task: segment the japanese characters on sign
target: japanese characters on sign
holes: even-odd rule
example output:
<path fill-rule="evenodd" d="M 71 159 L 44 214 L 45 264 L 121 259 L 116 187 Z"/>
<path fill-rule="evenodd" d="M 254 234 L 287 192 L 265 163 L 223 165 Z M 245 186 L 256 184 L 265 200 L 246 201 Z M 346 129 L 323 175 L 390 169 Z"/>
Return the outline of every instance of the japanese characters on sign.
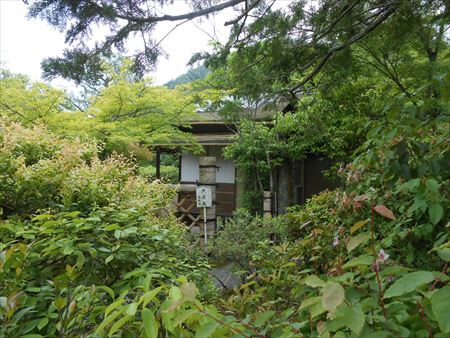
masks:
<path fill-rule="evenodd" d="M 212 192 L 210 187 L 206 186 L 201 186 L 196 189 L 196 195 L 197 207 L 200 208 L 207 208 L 212 206 Z"/>

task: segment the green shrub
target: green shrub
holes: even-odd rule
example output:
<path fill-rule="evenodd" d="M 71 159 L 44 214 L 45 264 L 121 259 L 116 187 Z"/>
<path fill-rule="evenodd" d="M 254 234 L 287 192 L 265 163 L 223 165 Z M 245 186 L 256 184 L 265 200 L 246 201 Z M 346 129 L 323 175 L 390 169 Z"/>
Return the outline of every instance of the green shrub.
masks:
<path fill-rule="evenodd" d="M 184 226 L 178 223 L 175 217 L 165 211 L 175 192 L 171 186 L 158 182 L 150 183 L 135 173 L 133 164 L 118 155 L 102 160 L 97 157 L 97 145 L 56 138 L 40 126 L 29 129 L 5 121 L 1 127 L 0 154 L 1 171 L 0 182 L 0 202 L 3 209 L 3 218 L 0 222 L 0 337 L 15 337 L 32 334 L 36 337 L 73 337 L 86 336 L 102 331 L 100 323 L 107 317 L 108 308 L 119 298 L 125 304 L 142 293 L 143 283 L 147 290 L 164 286 L 168 291 L 181 275 L 198 282 L 204 297 L 210 286 L 204 270 L 208 267 L 202 253 L 188 241 Z M 141 333 L 140 325 L 127 327 L 121 335 L 135 336 Z M 115 323 L 109 323 L 107 329 L 110 333 Z"/>
<path fill-rule="evenodd" d="M 419 105 L 391 112 L 386 120 L 380 119 L 369 133 L 369 138 L 354 162 L 339 169 L 347 185 L 342 191 L 326 192 L 314 197 L 302 206 L 292 209 L 276 223 L 278 239 L 277 243 L 259 242 L 259 247 L 253 250 L 250 263 L 256 271 L 243 286 L 222 302 L 222 308 L 249 323 L 265 318 L 263 332 L 269 336 L 298 337 L 445 337 L 449 334 L 450 298 L 448 267 L 450 260 L 450 226 L 445 216 L 448 212 L 448 134 L 448 117 L 442 116 L 434 120 L 421 113 Z M 285 324 L 279 324 L 281 315 Z"/>
<path fill-rule="evenodd" d="M 217 236 L 214 240 L 214 244 L 211 248 L 213 254 L 216 260 L 223 262 L 234 262 L 239 268 L 248 273 L 252 270 L 250 265 L 252 253 L 257 249 L 260 241 L 268 240 L 272 230 L 269 225 L 269 221 L 257 216 L 252 215 L 244 209 L 239 209 L 232 218 L 228 219 L 226 223 L 222 225 L 220 230 Z"/>
<path fill-rule="evenodd" d="M 61 139 L 48 132 L 44 127 L 38 126 L 28 129 L 17 124 L 4 121 L 1 126 L 2 134 L 0 141 L 0 201 L 4 216 L 13 215 L 30 216 L 40 210 L 49 209 L 60 211 L 68 211 L 75 210 L 87 213 L 97 208 L 112 205 L 116 208 L 135 208 L 141 212 L 145 213 L 156 206 L 160 207 L 169 201 L 176 191 L 166 185 L 158 183 L 148 184 L 145 178 L 136 176 L 134 164 L 122 156 L 112 155 L 104 160 L 98 158 L 99 148 L 96 143 L 83 143 L 75 139 L 71 140 Z"/>

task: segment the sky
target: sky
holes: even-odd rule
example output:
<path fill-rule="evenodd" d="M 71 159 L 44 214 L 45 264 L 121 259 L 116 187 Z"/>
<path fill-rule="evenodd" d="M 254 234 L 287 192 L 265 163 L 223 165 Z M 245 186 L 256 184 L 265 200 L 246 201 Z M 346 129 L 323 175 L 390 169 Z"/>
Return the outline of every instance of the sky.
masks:
<path fill-rule="evenodd" d="M 28 75 L 34 80 L 41 80 L 41 70 L 40 65 L 42 60 L 47 57 L 61 56 L 64 48 L 64 34 L 39 19 L 26 19 L 27 9 L 21 0 L 0 0 L 0 64 L 14 73 L 20 73 Z M 233 10 L 229 9 L 207 20 L 204 19 L 186 23 L 174 30 L 161 44 L 168 56 L 159 59 L 156 71 L 149 74 L 154 78 L 155 84 L 160 85 L 186 72 L 189 67 L 185 66 L 194 52 L 207 50 L 210 39 L 209 35 L 215 36 L 221 41 L 225 41 L 229 30 L 222 24 L 234 16 Z M 164 10 L 173 14 L 183 13 L 189 10 L 182 0 L 175 0 L 173 6 Z M 159 40 L 169 32 L 176 24 L 163 22 L 158 27 L 155 33 Z M 73 89 L 73 84 L 59 79 L 51 81 L 52 86 Z M 139 47 L 135 41 L 128 44 L 130 53 Z"/>

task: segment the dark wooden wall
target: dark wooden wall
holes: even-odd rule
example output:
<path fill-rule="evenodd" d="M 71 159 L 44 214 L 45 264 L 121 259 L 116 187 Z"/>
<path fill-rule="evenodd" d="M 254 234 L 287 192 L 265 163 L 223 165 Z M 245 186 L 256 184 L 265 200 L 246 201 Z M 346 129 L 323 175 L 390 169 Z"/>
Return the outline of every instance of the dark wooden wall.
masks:
<path fill-rule="evenodd" d="M 324 176 L 323 171 L 330 169 L 334 163 L 332 159 L 310 155 L 305 160 L 299 161 L 294 161 L 286 160 L 277 172 L 276 189 L 277 201 L 276 205 L 278 214 L 284 213 L 287 207 L 297 204 L 301 204 L 305 203 L 307 199 L 327 189 L 334 189 L 340 186 L 339 182 L 331 180 Z"/>

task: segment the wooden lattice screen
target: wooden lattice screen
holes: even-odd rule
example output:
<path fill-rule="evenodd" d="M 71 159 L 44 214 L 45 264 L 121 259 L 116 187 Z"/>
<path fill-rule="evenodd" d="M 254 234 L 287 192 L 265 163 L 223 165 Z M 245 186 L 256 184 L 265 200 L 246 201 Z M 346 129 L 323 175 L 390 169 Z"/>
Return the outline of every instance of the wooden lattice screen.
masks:
<path fill-rule="evenodd" d="M 195 226 L 199 226 L 202 221 L 198 208 L 196 206 L 195 194 L 195 190 L 196 186 L 192 185 L 181 185 L 177 194 L 172 202 L 170 206 L 167 207 L 165 211 L 168 213 L 175 213 L 179 221 L 185 223 L 190 231 Z"/>
<path fill-rule="evenodd" d="M 179 221 L 186 223 L 190 231 L 196 224 L 197 226 L 201 222 L 201 218 L 200 214 L 196 214 L 192 213 L 192 209 L 194 209 L 196 205 L 196 201 L 191 194 L 185 194 L 179 201 L 175 203 L 177 208 L 176 213 Z"/>

